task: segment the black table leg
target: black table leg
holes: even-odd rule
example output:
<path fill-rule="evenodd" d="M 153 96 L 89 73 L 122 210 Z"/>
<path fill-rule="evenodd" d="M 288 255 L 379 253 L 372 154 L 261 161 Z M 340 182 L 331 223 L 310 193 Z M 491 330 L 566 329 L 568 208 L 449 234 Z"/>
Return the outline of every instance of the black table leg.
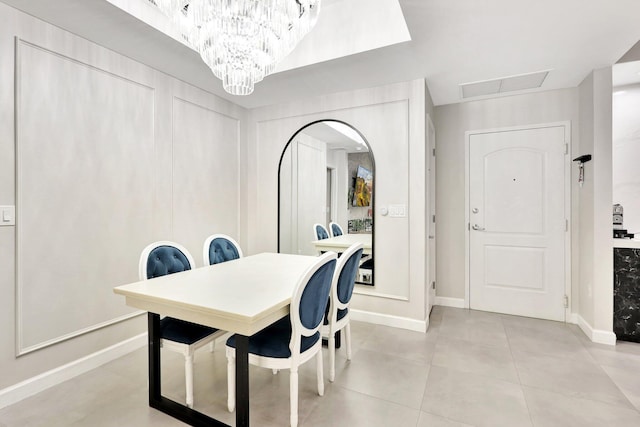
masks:
<path fill-rule="evenodd" d="M 236 421 L 236 427 L 242 427 L 249 426 L 249 378 L 248 347 L 249 339 L 247 336 L 236 334 Z"/>
<path fill-rule="evenodd" d="M 161 396 L 160 342 L 160 318 L 158 314 L 148 312 L 148 358 L 149 380 L 149 405 L 153 407 L 153 403 L 159 400 Z"/>
<path fill-rule="evenodd" d="M 160 315 L 148 312 L 148 353 L 149 375 L 149 406 L 186 423 L 192 426 L 201 427 L 209 427 L 213 426 L 224 427 L 229 427 L 228 425 L 165 397 L 161 393 L 161 373 L 160 350 Z M 238 426 L 243 425 L 249 426 L 247 421 L 247 424 L 237 424 Z M 248 370 L 247 372 L 247 390 L 248 388 Z"/>

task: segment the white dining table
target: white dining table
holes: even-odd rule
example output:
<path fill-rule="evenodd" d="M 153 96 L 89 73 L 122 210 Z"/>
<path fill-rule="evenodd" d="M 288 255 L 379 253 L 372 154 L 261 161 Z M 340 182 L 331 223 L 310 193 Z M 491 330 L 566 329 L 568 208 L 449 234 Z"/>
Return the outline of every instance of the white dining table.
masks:
<path fill-rule="evenodd" d="M 193 426 L 227 426 L 221 422 L 161 395 L 159 322 L 161 314 L 224 330 L 238 334 L 236 344 L 236 426 L 249 426 L 249 394 L 248 337 L 287 315 L 293 292 L 303 274 L 317 261 L 317 257 L 310 256 L 268 253 L 263 253 L 206 267 L 198 268 L 116 287 L 113 292 L 125 296 L 127 306 L 148 311 L 149 345 L 149 405 Z"/>
<path fill-rule="evenodd" d="M 351 234 L 344 234 L 339 236 L 318 240 L 312 241 L 312 243 L 318 251 L 328 251 L 343 252 L 350 246 L 356 243 L 363 243 L 363 254 L 372 255 L 372 234 L 358 233 L 353 233 Z"/>

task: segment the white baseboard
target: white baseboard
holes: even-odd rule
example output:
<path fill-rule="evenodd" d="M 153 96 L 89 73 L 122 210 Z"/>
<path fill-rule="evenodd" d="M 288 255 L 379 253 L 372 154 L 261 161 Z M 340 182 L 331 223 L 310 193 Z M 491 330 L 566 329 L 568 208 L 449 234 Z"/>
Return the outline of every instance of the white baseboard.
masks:
<path fill-rule="evenodd" d="M 612 331 L 608 331 L 593 329 L 591 325 L 581 316 L 577 314 L 577 324 L 592 342 L 609 345 L 616 345 L 616 335 Z"/>
<path fill-rule="evenodd" d="M 421 332 L 426 332 L 427 328 L 427 321 L 407 318 L 403 317 L 358 310 L 350 308 L 349 310 L 352 320 L 361 321 L 369 323 L 398 328 Z"/>
<path fill-rule="evenodd" d="M 458 298 L 442 297 L 436 296 L 435 298 L 434 305 L 457 308 L 465 308 L 465 302 L 463 298 Z"/>
<path fill-rule="evenodd" d="M 578 325 L 579 319 L 578 321 L 579 315 L 576 313 L 571 313 L 568 319 L 567 318 L 567 323 L 574 324 Z"/>
<path fill-rule="evenodd" d="M 10 405 L 58 384 L 89 371 L 147 345 L 147 332 L 106 348 L 77 360 L 38 375 L 16 384 L 0 390 L 0 409 Z"/>

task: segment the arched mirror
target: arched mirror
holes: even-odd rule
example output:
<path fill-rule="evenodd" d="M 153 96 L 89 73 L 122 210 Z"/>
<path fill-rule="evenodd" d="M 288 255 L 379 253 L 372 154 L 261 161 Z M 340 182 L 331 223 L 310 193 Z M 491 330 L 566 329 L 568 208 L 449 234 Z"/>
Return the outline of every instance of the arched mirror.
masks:
<path fill-rule="evenodd" d="M 344 122 L 332 120 L 324 120 L 308 124 L 295 133 L 288 142 L 281 156 L 279 168 L 278 197 L 279 220 L 278 227 L 278 250 L 282 253 L 313 255 L 329 250 L 340 252 L 355 242 L 363 242 L 364 252 L 356 282 L 361 285 L 374 285 L 374 227 L 373 218 L 375 195 L 375 167 L 373 155 L 367 141 L 355 128 Z"/>

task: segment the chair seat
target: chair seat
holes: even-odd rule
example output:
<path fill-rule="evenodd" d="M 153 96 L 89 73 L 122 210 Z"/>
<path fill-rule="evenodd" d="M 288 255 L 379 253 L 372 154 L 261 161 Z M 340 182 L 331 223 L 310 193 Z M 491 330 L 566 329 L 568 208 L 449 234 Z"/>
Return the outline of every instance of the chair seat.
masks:
<path fill-rule="evenodd" d="M 348 311 L 348 308 L 343 310 L 338 309 L 337 316 L 337 321 L 341 320 L 343 318 L 347 315 Z M 323 325 L 327 325 L 329 324 L 328 313 L 328 309 L 327 312 L 325 316 L 323 321 Z"/>
<path fill-rule="evenodd" d="M 287 358 L 291 356 L 289 347 L 292 331 L 290 318 L 287 316 L 255 334 L 249 338 L 249 346 L 248 350 L 250 354 L 254 354 L 259 356 L 275 358 Z M 301 344 L 301 353 L 312 347 L 320 338 L 320 333 L 319 332 L 309 337 L 302 337 Z M 227 346 L 235 348 L 235 334 L 227 340 Z"/>
<path fill-rule="evenodd" d="M 200 340 L 213 333 L 218 331 L 218 329 L 193 323 L 170 317 L 166 317 L 160 320 L 160 324 L 161 338 L 180 343 L 190 345 Z"/>

